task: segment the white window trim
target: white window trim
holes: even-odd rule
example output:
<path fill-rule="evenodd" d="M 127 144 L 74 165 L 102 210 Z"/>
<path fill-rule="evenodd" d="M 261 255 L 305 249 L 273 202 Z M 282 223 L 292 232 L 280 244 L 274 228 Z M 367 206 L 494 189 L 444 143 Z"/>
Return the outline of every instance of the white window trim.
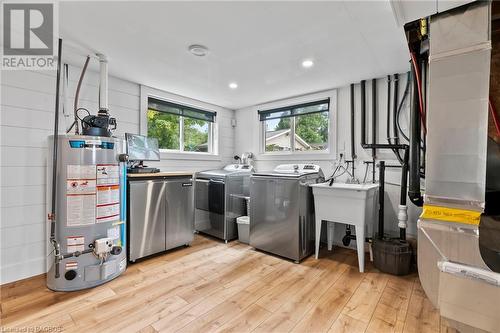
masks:
<path fill-rule="evenodd" d="M 143 85 L 140 85 L 140 114 L 139 116 L 140 134 L 147 136 L 147 121 L 148 99 L 149 97 L 153 97 L 174 103 L 212 112 L 220 112 L 222 108 L 210 104 L 182 96 L 170 93 Z M 221 161 L 219 145 L 219 136 L 220 134 L 216 115 L 215 122 L 209 124 L 209 131 L 211 131 L 211 135 L 209 135 L 209 144 L 212 148 L 212 152 L 198 152 L 182 151 L 183 147 L 179 150 L 160 149 L 160 159 L 171 159 L 208 160 Z M 180 128 L 181 135 L 183 135 L 183 125 Z"/>
<path fill-rule="evenodd" d="M 260 120 L 256 111 L 257 120 L 259 123 L 259 152 L 257 158 L 259 160 L 275 161 L 292 160 L 310 161 L 321 160 L 331 160 L 332 156 L 336 156 L 337 148 L 337 137 L 338 133 L 337 124 L 337 89 L 296 97 L 269 103 L 264 104 L 257 106 L 256 110 L 268 110 L 321 100 L 322 99 L 330 98 L 329 120 L 328 129 L 329 133 L 328 138 L 328 149 L 320 151 L 295 151 L 293 146 L 291 151 L 271 152 L 265 152 L 265 122 Z M 294 127 L 291 132 L 294 132 Z"/>

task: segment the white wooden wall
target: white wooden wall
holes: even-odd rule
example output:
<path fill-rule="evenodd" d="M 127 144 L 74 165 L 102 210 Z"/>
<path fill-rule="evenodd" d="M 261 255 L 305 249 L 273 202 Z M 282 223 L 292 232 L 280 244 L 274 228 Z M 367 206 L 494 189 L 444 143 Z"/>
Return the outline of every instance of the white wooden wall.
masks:
<path fill-rule="evenodd" d="M 55 73 L 39 71 L 1 71 L 1 95 L 0 186 L 1 192 L 0 205 L 1 214 L 0 227 L 1 238 L 0 249 L 0 285 L 39 274 L 45 273 L 46 217 L 46 189 L 47 137 L 52 134 L 54 121 L 55 89 Z M 140 85 L 138 84 L 110 77 L 109 86 L 109 101 L 110 113 L 117 118 L 118 128 L 115 134 L 121 137 L 125 132 L 139 133 L 140 105 Z M 163 170 L 200 170 L 218 167 L 230 163 L 234 152 L 234 131 L 230 124 L 235 112 L 231 110 L 223 110 L 219 108 L 217 121 L 219 126 L 220 158 L 215 159 L 163 160 L 156 164 Z M 88 71 L 81 89 L 79 106 L 88 108 L 93 114 L 98 110 L 98 73 Z M 65 108 L 71 113 L 80 68 L 69 66 L 68 98 L 65 102 Z M 73 119 L 61 116 L 61 134 Z"/>

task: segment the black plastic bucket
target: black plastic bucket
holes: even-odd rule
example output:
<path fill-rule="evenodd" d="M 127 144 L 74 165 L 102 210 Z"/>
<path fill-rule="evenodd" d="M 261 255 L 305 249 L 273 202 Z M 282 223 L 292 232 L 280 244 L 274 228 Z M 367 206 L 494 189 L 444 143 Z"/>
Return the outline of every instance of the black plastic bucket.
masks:
<path fill-rule="evenodd" d="M 406 275 L 411 272 L 412 252 L 411 246 L 408 242 L 397 239 L 374 239 L 372 245 L 373 256 L 374 262 L 374 266 L 382 272 L 394 275 Z"/>

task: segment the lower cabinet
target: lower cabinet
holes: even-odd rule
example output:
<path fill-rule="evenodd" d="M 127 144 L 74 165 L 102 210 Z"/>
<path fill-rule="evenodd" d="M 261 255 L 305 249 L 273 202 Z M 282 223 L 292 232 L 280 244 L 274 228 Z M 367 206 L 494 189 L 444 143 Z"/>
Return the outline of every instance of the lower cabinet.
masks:
<path fill-rule="evenodd" d="M 178 178 L 164 177 L 152 178 L 150 179 L 128 179 L 128 218 L 127 222 L 128 240 L 128 257 L 131 261 L 180 246 L 192 243 L 194 230 L 194 202 L 192 181 L 191 177 Z"/>

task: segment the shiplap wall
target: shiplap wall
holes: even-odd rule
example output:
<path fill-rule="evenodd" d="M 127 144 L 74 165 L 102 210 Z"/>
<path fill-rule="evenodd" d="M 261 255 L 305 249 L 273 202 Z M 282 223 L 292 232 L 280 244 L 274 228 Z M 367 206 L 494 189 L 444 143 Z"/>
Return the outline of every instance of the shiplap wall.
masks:
<path fill-rule="evenodd" d="M 1 236 L 0 253 L 0 285 L 39 274 L 45 273 L 46 243 L 46 169 L 48 148 L 47 137 L 52 134 L 54 122 L 55 84 L 55 74 L 51 72 L 37 71 L 2 71 L 1 84 L 1 109 L 0 122 L 1 130 L 0 153 L 0 184 L 1 194 L 0 203 L 1 217 L 0 230 Z M 118 128 L 114 135 L 121 136 L 126 132 L 139 133 L 140 111 L 140 85 L 110 76 L 109 83 L 109 103 L 110 113 L 118 120 Z M 234 131 L 231 125 L 231 119 L 235 116 L 233 111 L 218 108 L 219 148 L 220 158 L 207 160 L 199 159 L 187 159 L 163 160 L 156 165 L 165 171 L 184 170 L 200 170 L 219 167 L 231 162 L 234 151 Z M 79 106 L 88 108 L 93 114 L 98 110 L 98 76 L 96 72 L 88 71 L 82 85 Z M 66 96 L 64 100 L 65 110 L 71 113 L 80 68 L 69 65 L 69 77 Z M 71 124 L 72 119 L 61 114 L 60 121 L 61 133 Z"/>

